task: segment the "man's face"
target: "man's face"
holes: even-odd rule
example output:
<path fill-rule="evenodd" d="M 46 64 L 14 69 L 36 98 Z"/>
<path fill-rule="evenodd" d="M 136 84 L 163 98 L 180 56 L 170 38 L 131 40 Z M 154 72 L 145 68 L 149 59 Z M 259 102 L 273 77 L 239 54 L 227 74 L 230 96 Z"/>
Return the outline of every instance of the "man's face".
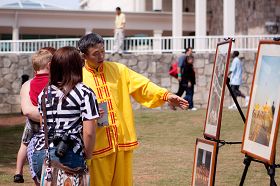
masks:
<path fill-rule="evenodd" d="M 103 44 L 99 43 L 101 44 L 96 44 L 94 47 L 90 47 L 87 52 L 87 54 L 84 54 L 84 58 L 86 59 L 89 64 L 90 65 L 95 68 L 99 67 L 103 62 L 104 60 L 105 55 L 104 44 Z"/>
<path fill-rule="evenodd" d="M 192 54 L 192 49 L 189 49 L 186 53 L 187 56 L 191 56 Z"/>
<path fill-rule="evenodd" d="M 193 64 L 193 58 L 189 58 L 188 61 L 189 64 Z"/>
<path fill-rule="evenodd" d="M 120 15 L 121 11 L 120 10 L 116 10 L 116 14 L 119 15 Z"/>

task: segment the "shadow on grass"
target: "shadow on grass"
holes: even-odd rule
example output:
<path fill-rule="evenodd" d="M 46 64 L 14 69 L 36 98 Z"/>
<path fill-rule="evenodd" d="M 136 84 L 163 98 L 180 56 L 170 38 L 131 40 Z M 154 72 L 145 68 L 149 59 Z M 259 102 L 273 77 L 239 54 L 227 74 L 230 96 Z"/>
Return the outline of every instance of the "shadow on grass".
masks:
<path fill-rule="evenodd" d="M 5 166 L 3 167 L 15 165 L 17 153 L 20 146 L 22 133 L 24 128 L 23 124 L 19 126 L 10 126 L 0 127 L 0 166 Z"/>

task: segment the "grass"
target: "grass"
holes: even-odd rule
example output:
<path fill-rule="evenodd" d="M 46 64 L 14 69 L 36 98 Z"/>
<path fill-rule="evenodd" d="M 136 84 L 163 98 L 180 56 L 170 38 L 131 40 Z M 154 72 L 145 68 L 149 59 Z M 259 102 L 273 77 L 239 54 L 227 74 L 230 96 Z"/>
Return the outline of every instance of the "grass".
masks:
<path fill-rule="evenodd" d="M 139 149 L 135 151 L 134 166 L 134 181 L 135 185 L 190 185 L 191 183 L 195 141 L 198 138 L 203 138 L 203 128 L 205 117 L 205 110 L 200 110 L 196 112 L 184 111 L 171 112 L 169 111 L 162 112 L 154 111 L 136 112 L 135 116 L 138 135 L 141 145 Z M 244 156 L 240 151 L 242 145 L 226 145 L 219 149 L 216 178 L 215 185 L 238 185 L 244 168 L 243 162 Z M 228 141 L 241 141 L 244 127 L 242 120 L 237 111 L 229 111 L 225 110 L 223 114 L 221 133 L 221 139 Z M 269 178 L 263 165 L 252 162 L 246 178 L 245 185 L 269 185 Z M 276 173 L 276 182 L 280 181 L 279 177 Z M 279 154 L 276 159 L 279 160 Z M 279 144 L 277 146 L 279 150 Z"/>
<path fill-rule="evenodd" d="M 205 116 L 205 110 L 198 110 L 197 112 L 185 111 L 150 111 L 136 111 L 135 117 L 137 132 L 140 143 L 140 147 L 134 153 L 134 185 L 173 185 L 190 185 L 192 174 L 194 147 L 196 138 L 203 138 L 203 127 Z M 23 126 L 15 126 L 11 127 L 1 127 L 0 134 L 0 185 L 15 185 L 11 182 L 15 167 L 16 155 L 19 145 Z M 240 151 L 242 145 L 224 145 L 219 151 L 216 179 L 216 185 L 238 185 L 241 177 L 244 166 L 242 163 L 244 156 Z M 221 139 L 228 141 L 240 141 L 242 137 L 244 125 L 237 111 L 229 111 L 225 110 L 223 114 L 223 118 L 221 132 Z M 263 165 L 252 162 L 244 185 L 269 185 L 269 178 Z M 26 165 L 24 175 L 26 181 L 25 185 L 32 183 L 28 170 Z M 280 182 L 279 176 L 276 171 L 276 182 Z M 277 155 L 276 161 L 279 160 L 279 155 Z M 277 146 L 279 150 L 279 144 Z"/>
<path fill-rule="evenodd" d="M 13 180 L 13 176 L 15 172 L 17 152 L 19 148 L 21 140 L 21 136 L 24 128 L 24 124 L 19 126 L 10 126 L 0 127 L 0 185 L 14 185 Z M 26 183 L 21 186 L 29 185 L 33 182 L 30 176 L 29 177 L 28 166 L 25 166 L 24 169 L 25 182 Z"/>

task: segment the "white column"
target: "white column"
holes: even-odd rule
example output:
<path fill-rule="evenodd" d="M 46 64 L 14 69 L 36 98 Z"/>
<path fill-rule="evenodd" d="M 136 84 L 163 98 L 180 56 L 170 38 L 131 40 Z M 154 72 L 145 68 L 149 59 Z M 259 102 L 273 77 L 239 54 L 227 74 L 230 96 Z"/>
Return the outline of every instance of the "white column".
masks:
<path fill-rule="evenodd" d="M 92 32 L 92 28 L 91 27 L 87 27 L 86 29 L 85 27 L 85 34 L 93 33 Z"/>
<path fill-rule="evenodd" d="M 162 0 L 153 0 L 153 11 L 162 11 Z"/>
<path fill-rule="evenodd" d="M 195 0 L 195 34 L 197 38 L 196 39 L 195 45 L 195 49 L 199 51 L 201 49 L 205 49 L 206 45 L 206 40 L 204 39 L 199 39 L 199 37 L 203 37 L 206 36 L 206 6 L 206 0 Z"/>
<path fill-rule="evenodd" d="M 15 41 L 19 40 L 19 34 L 18 19 L 18 15 L 16 11 L 14 18 L 14 21 L 12 33 L 12 40 Z M 13 43 L 12 48 L 13 51 L 19 51 L 19 46 L 18 42 L 14 42 L 16 43 Z"/>
<path fill-rule="evenodd" d="M 182 35 L 182 4 L 183 6 L 182 0 L 172 0 L 172 27 L 173 45 L 173 53 L 180 53 L 182 49 L 182 43 L 180 38 L 175 38 L 177 37 L 181 37 Z"/>
<path fill-rule="evenodd" d="M 145 12 L 146 8 L 146 4 L 145 0 L 135 0 L 135 11 L 138 12 Z"/>
<path fill-rule="evenodd" d="M 163 31 L 161 30 L 154 30 L 153 33 L 154 33 L 154 37 L 155 39 L 153 41 L 153 49 L 155 54 L 161 54 L 162 52 L 162 44 L 161 39 Z"/>
<path fill-rule="evenodd" d="M 234 36 L 235 32 L 235 0 L 223 0 L 223 30 L 224 36 L 228 37 L 229 36 Z"/>
<path fill-rule="evenodd" d="M 12 35 L 12 40 L 14 41 L 18 41 L 19 39 L 19 28 L 17 26 L 13 26 Z M 12 51 L 16 52 L 19 51 L 19 43 L 18 42 L 14 42 L 12 45 Z"/>
<path fill-rule="evenodd" d="M 19 40 L 19 28 L 16 26 L 14 26 L 12 32 L 12 40 Z"/>

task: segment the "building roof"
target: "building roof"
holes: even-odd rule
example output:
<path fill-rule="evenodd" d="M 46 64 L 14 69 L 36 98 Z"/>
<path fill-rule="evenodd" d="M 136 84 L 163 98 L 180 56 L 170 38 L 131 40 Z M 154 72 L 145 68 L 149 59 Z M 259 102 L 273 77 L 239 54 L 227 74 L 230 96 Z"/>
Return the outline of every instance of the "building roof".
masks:
<path fill-rule="evenodd" d="M 16 24 L 18 27 L 41 28 L 73 28 L 83 29 L 87 28 L 94 29 L 107 29 L 112 30 L 114 26 L 114 20 L 115 16 L 114 12 L 96 11 L 74 10 L 65 10 L 58 9 L 54 10 L 46 9 L 45 10 L 39 9 L 35 9 L 1 8 L 0 6 L 0 23 L 1 27 L 12 27 Z M 128 30 L 155 30 L 172 31 L 172 12 L 150 12 L 138 13 L 126 12 L 126 21 L 127 19 L 126 28 Z M 195 30 L 195 17 L 194 13 L 183 13 L 183 23 L 182 27 L 183 31 L 189 31 L 191 32 Z"/>
<path fill-rule="evenodd" d="M 0 3 L 0 8 L 7 8 L 30 9 L 67 9 L 64 7 L 49 3 L 47 1 L 39 0 L 2 0 Z"/>

